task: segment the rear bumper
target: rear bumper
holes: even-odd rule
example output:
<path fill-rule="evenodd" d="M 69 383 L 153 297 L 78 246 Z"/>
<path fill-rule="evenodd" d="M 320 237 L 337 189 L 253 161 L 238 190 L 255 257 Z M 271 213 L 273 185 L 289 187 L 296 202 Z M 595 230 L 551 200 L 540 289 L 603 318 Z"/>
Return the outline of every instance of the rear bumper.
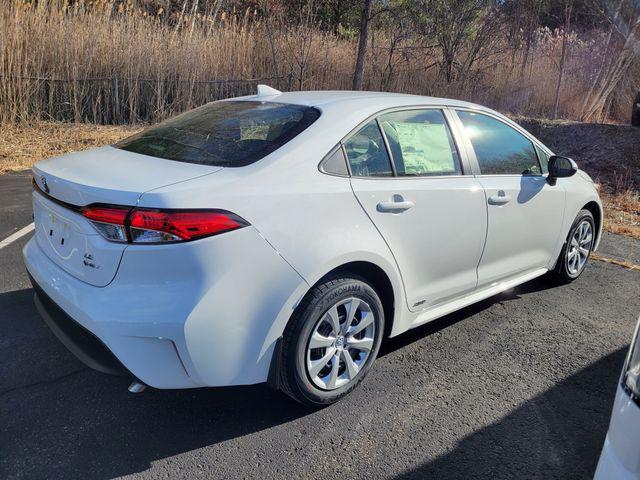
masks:
<path fill-rule="evenodd" d="M 23 251 L 26 266 L 35 288 L 40 311 L 45 321 L 67 347 L 90 367 L 109 373 L 129 373 L 146 384 L 158 388 L 185 388 L 249 384 L 267 381 L 273 349 L 297 302 L 307 291 L 308 285 L 251 226 L 230 233 L 183 244 L 160 246 L 127 246 L 114 280 L 104 288 L 90 285 L 72 276 L 49 259 L 34 239 L 29 240 Z"/>
<path fill-rule="evenodd" d="M 44 321 L 61 342 L 79 359 L 89 367 L 103 373 L 115 375 L 132 375 L 99 338 L 79 324 L 63 311 L 42 289 L 29 274 L 34 291 L 34 302 L 37 309 Z"/>
<path fill-rule="evenodd" d="M 35 291 L 34 302 L 43 320 L 65 347 L 86 365 L 102 373 L 131 376 L 155 388 L 188 388 L 200 386 L 189 374 L 180 358 L 174 341 L 159 334 L 158 329 L 147 329 L 131 321 L 131 315 L 123 317 L 120 305 L 129 303 L 125 298 L 121 298 L 122 290 L 89 285 L 73 277 L 52 262 L 41 249 L 33 237 L 24 248 L 23 253 L 28 274 Z M 167 329 L 159 329 L 168 333 Z M 136 293 L 130 289 L 130 294 Z"/>

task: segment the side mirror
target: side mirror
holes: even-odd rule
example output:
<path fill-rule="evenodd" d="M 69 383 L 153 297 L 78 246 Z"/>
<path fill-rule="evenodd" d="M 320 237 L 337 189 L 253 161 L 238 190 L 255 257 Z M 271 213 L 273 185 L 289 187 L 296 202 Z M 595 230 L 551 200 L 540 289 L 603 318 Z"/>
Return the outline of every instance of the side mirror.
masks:
<path fill-rule="evenodd" d="M 578 170 L 577 164 L 571 158 L 553 155 L 549 158 L 548 165 L 548 177 L 549 183 L 554 184 L 557 178 L 564 178 L 573 176 Z"/>

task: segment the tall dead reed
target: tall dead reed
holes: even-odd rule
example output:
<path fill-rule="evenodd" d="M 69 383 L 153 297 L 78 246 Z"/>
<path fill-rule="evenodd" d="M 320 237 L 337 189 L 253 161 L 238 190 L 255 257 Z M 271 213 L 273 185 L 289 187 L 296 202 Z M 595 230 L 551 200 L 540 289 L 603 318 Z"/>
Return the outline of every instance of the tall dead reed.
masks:
<path fill-rule="evenodd" d="M 217 11 L 204 14 L 185 11 L 171 23 L 161 16 L 150 16 L 118 0 L 76 1 L 71 7 L 61 0 L 26 3 L 21 0 L 0 1 L 0 122 L 28 121 L 34 119 L 111 123 L 153 122 L 214 99 L 252 93 L 258 80 L 281 89 L 350 89 L 357 38 L 340 37 L 317 28 L 311 16 L 289 23 L 270 24 L 251 11 L 230 13 Z M 365 74 L 365 89 L 383 90 L 463 98 L 521 115 L 548 116 L 553 112 L 562 37 L 558 32 L 540 31 L 534 44 L 526 53 L 506 48 L 479 60 L 465 78 L 446 83 L 437 66 L 437 51 L 423 48 L 410 37 L 395 43 L 390 33 L 378 31 L 371 41 Z M 586 39 L 571 35 L 560 99 L 560 116 L 578 119 L 584 95 L 602 52 L 600 38 L 595 34 Z M 610 119 L 626 120 L 613 104 L 605 112 Z"/>

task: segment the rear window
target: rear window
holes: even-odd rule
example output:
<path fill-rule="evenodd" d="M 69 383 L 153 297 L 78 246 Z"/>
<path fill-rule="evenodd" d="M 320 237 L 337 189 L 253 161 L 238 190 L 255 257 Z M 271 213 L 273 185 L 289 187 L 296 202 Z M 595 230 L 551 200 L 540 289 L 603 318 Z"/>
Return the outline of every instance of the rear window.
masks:
<path fill-rule="evenodd" d="M 267 102 L 245 101 L 223 101 L 208 104 L 170 119 L 119 142 L 115 147 L 132 152 L 171 160 L 215 166 L 230 167 L 240 167 L 257 161 L 274 151 L 292 139 L 308 127 L 321 115 L 316 108 L 298 105 Z"/>

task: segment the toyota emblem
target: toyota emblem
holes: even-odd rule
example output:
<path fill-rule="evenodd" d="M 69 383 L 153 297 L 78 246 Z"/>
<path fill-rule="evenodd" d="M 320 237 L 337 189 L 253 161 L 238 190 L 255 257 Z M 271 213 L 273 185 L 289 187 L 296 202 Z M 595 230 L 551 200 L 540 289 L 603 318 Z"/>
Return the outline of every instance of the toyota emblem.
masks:
<path fill-rule="evenodd" d="M 43 177 L 45 176 L 41 177 L 41 181 L 40 181 L 42 188 L 45 193 L 49 193 L 50 191 L 50 189 L 48 185 L 45 177 Z"/>

